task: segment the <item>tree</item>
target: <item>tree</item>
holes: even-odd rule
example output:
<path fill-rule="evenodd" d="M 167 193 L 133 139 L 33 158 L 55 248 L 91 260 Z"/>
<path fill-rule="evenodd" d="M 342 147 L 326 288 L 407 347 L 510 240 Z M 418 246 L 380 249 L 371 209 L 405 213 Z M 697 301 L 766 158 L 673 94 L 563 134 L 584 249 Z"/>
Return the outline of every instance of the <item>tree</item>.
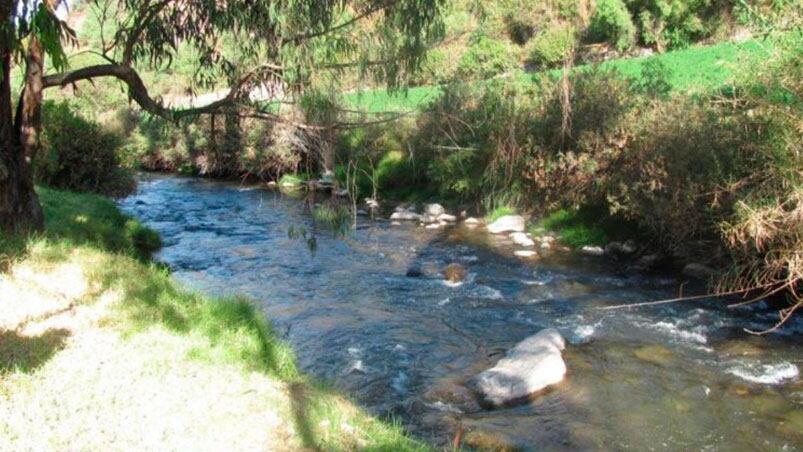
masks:
<path fill-rule="evenodd" d="M 113 77 L 125 84 L 130 98 L 147 113 L 173 120 L 200 114 L 235 114 L 275 121 L 286 121 L 277 105 L 298 100 L 322 81 L 334 83 L 343 70 L 356 70 L 393 90 L 400 89 L 421 64 L 428 45 L 443 35 L 441 12 L 446 0 L 235 0 L 224 2 L 217 0 L 87 0 L 106 19 L 103 24 L 115 28 L 102 36 L 100 48 L 89 50 L 104 60 L 101 64 L 68 69 L 61 46 L 71 40 L 72 32 L 55 14 L 61 0 L 4 0 L 0 9 L 4 38 L 0 44 L 2 63 L 2 83 L 0 90 L 0 229 L 8 230 L 39 228 L 42 224 L 41 210 L 35 194 L 30 163 L 35 156 L 41 122 L 39 113 L 44 89 L 67 86 L 100 77 Z M 198 56 L 195 82 L 198 87 L 212 87 L 225 80 L 228 95 L 200 107 L 173 109 L 151 95 L 136 68 L 143 67 L 157 69 L 169 66 L 180 45 L 190 46 Z M 14 118 L 9 81 L 14 62 L 24 65 L 25 83 Z M 249 94 L 259 87 L 272 95 L 255 101 Z M 45 74 L 44 55 L 50 55 L 55 73 Z"/>

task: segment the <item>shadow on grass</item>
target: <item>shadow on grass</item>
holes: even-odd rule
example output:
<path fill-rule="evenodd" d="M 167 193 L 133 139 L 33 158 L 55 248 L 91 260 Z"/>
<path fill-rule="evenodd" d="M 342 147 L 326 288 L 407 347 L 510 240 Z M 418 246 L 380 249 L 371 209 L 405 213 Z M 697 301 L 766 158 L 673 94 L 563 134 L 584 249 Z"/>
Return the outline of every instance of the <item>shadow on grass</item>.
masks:
<path fill-rule="evenodd" d="M 64 348 L 67 339 L 71 333 L 65 329 L 50 329 L 38 336 L 22 336 L 16 330 L 0 331 L 0 375 L 9 372 L 18 371 L 29 373 L 39 368 L 58 352 Z"/>

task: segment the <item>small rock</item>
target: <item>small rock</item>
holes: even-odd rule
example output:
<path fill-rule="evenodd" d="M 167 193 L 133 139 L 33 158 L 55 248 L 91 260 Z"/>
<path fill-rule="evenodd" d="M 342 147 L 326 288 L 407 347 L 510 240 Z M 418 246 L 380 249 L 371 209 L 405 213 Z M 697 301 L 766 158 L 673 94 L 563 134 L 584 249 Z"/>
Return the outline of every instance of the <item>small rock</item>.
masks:
<path fill-rule="evenodd" d="M 401 224 L 400 222 L 396 221 L 392 221 L 391 224 L 393 226 L 400 226 Z"/>
<path fill-rule="evenodd" d="M 376 209 L 380 207 L 380 206 L 379 202 L 375 199 L 371 198 L 365 198 L 364 200 L 367 207 L 371 209 Z"/>
<path fill-rule="evenodd" d="M 368 214 L 365 210 L 359 209 L 358 209 L 356 213 L 359 216 L 367 216 Z"/>
<path fill-rule="evenodd" d="M 469 383 L 483 398 L 487 402 L 495 406 L 502 406 L 524 399 L 531 394 L 562 381 L 566 373 L 566 366 L 561 354 L 566 342 L 556 329 L 545 329 L 519 343 L 513 348 L 492 368 L 482 372 L 471 379 Z"/>
<path fill-rule="evenodd" d="M 421 221 L 422 219 L 421 215 L 411 211 L 396 211 L 391 215 L 390 219 L 400 221 Z"/>
<path fill-rule="evenodd" d="M 525 258 L 529 258 L 535 256 L 537 253 L 535 251 L 529 250 L 518 250 L 514 251 L 514 256 Z"/>
<path fill-rule="evenodd" d="M 441 228 L 441 224 L 437 223 L 432 223 L 434 224 L 429 224 L 424 227 L 427 229 L 432 230 Z"/>
<path fill-rule="evenodd" d="M 408 277 L 415 278 L 423 276 L 423 273 L 420 267 L 414 267 L 411 267 L 407 270 L 406 275 Z"/>
<path fill-rule="evenodd" d="M 472 217 L 469 217 L 464 220 L 464 222 L 465 224 L 470 225 L 479 225 L 481 221 L 476 218 Z"/>
<path fill-rule="evenodd" d="M 645 270 L 649 270 L 654 268 L 660 263 L 662 259 L 660 255 L 656 254 L 643 255 L 637 262 L 636 265 L 639 269 Z"/>
<path fill-rule="evenodd" d="M 529 247 L 533 247 L 535 244 L 535 242 L 523 232 L 513 232 L 510 236 L 514 243 L 520 246 Z"/>
<path fill-rule="evenodd" d="M 551 245 L 549 242 L 542 242 L 540 246 L 540 248 L 544 250 L 548 250 L 551 249 L 552 246 Z"/>
<path fill-rule="evenodd" d="M 590 256 L 600 256 L 604 255 L 605 252 L 601 247 L 597 246 L 590 246 L 586 245 L 581 248 L 581 253 Z"/>
<path fill-rule="evenodd" d="M 674 353 L 669 349 L 660 345 L 647 345 L 637 349 L 634 353 L 637 358 L 641 360 L 655 365 L 666 366 L 674 359 Z"/>
<path fill-rule="evenodd" d="M 415 205 L 401 204 L 394 208 L 395 213 L 396 212 L 411 212 L 416 213 L 416 209 Z"/>
<path fill-rule="evenodd" d="M 427 204 L 424 209 L 424 213 L 433 217 L 437 217 L 441 215 L 446 213 L 445 209 L 442 205 L 435 203 Z"/>
<path fill-rule="evenodd" d="M 636 252 L 637 248 L 635 242 L 631 241 L 623 242 L 612 242 L 607 245 L 604 250 L 605 254 L 617 256 L 622 255 L 630 255 Z"/>
<path fill-rule="evenodd" d="M 333 195 L 339 197 L 346 197 L 350 194 L 349 193 L 347 189 L 336 189 L 332 191 Z"/>
<path fill-rule="evenodd" d="M 466 276 L 466 272 L 465 268 L 461 265 L 456 263 L 452 263 L 447 266 L 444 271 L 444 275 L 446 280 L 450 282 L 455 283 L 462 282 Z"/>
<path fill-rule="evenodd" d="M 443 213 L 437 216 L 437 220 L 441 222 L 453 223 L 457 221 L 457 217 L 446 213 Z"/>
<path fill-rule="evenodd" d="M 275 181 L 269 181 L 267 184 L 268 187 L 275 187 L 277 186 L 277 182 Z"/>
<path fill-rule="evenodd" d="M 702 281 L 708 281 L 715 273 L 715 271 L 709 267 L 699 263 L 688 263 L 683 269 L 682 274 L 685 276 Z"/>
<path fill-rule="evenodd" d="M 489 225 L 487 230 L 491 233 L 496 234 L 508 232 L 523 232 L 525 229 L 525 220 L 522 216 L 516 215 L 507 215 L 501 217 Z"/>

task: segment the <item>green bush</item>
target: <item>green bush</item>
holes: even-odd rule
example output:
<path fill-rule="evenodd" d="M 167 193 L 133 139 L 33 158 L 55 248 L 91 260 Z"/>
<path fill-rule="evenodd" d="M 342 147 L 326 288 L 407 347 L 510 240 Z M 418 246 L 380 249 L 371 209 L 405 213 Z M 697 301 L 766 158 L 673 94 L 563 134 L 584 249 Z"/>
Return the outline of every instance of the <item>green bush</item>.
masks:
<path fill-rule="evenodd" d="M 120 160 L 117 153 L 121 143 L 119 136 L 104 131 L 97 123 L 86 120 L 74 112 L 68 103 L 46 102 L 43 107 L 43 123 L 42 148 L 34 163 L 35 175 L 38 182 L 52 187 L 81 192 L 92 192 L 115 196 L 122 196 L 131 192 L 135 187 L 133 176 L 120 166 Z"/>
<path fill-rule="evenodd" d="M 635 18 L 640 40 L 647 45 L 654 45 L 660 49 L 685 47 L 710 35 L 716 30 L 724 9 L 730 8 L 729 4 L 714 0 L 628 0 L 628 7 Z"/>
<path fill-rule="evenodd" d="M 549 68 L 559 66 L 572 52 L 575 45 L 575 31 L 574 27 L 566 25 L 567 26 L 557 26 L 543 31 L 528 43 L 528 57 L 530 62 L 541 67 Z"/>
<path fill-rule="evenodd" d="M 503 42 L 486 36 L 480 36 L 468 49 L 458 62 L 457 75 L 465 80 L 484 80 L 509 71 L 515 68 L 517 64 L 517 59 L 510 47 Z"/>
<path fill-rule="evenodd" d="M 629 12 L 622 0 L 598 0 L 596 8 L 587 31 L 590 38 L 595 41 L 600 42 L 609 42 L 619 51 L 625 51 L 631 48 L 635 44 L 636 30 Z"/>

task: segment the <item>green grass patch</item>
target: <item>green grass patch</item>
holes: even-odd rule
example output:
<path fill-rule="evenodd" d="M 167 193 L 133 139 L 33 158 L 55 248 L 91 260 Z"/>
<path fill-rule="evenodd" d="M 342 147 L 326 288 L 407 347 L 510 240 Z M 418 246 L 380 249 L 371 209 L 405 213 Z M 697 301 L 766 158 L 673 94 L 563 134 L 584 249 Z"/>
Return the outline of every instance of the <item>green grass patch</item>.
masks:
<path fill-rule="evenodd" d="M 584 246 L 603 246 L 611 241 L 638 238 L 641 234 L 633 224 L 620 218 L 610 216 L 604 208 L 584 207 L 580 209 L 561 209 L 550 214 L 531 226 L 530 232 L 535 235 L 539 235 L 546 231 L 551 231 L 557 233 L 559 238 L 564 244 L 576 248 L 580 248 Z"/>
<path fill-rule="evenodd" d="M 494 209 L 485 216 L 486 223 L 491 223 L 495 221 L 504 216 L 511 215 L 515 215 L 518 213 L 516 209 L 512 207 L 508 206 L 499 206 Z"/>
<path fill-rule="evenodd" d="M 281 186 L 287 187 L 291 186 L 296 187 L 300 186 L 310 180 L 311 176 L 306 173 L 288 173 L 282 175 L 277 183 Z"/>
<path fill-rule="evenodd" d="M 320 225 L 329 230 L 337 234 L 344 234 L 352 224 L 353 220 L 353 216 L 349 208 L 344 205 L 331 202 L 325 202 L 316 206 L 313 210 L 313 217 L 317 225 Z"/>

